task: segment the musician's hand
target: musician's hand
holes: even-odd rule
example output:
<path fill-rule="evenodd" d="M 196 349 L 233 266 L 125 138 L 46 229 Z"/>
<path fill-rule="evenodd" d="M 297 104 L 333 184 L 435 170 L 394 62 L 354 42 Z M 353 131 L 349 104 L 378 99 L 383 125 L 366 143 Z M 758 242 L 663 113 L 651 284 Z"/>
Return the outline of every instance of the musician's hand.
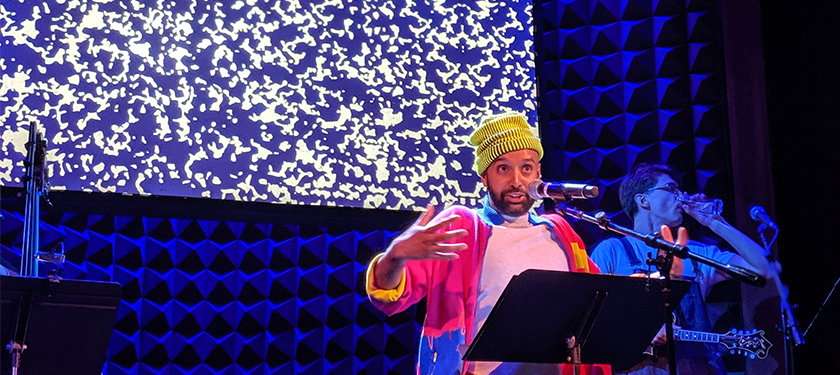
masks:
<path fill-rule="evenodd" d="M 672 278 L 681 278 L 684 272 L 684 267 L 683 260 L 677 257 L 673 257 L 670 274 Z M 678 231 L 676 244 L 680 246 L 686 246 L 689 239 L 687 229 L 681 226 Z M 668 242 L 674 243 L 673 235 L 670 228 L 666 225 L 661 225 L 660 232 L 663 239 Z"/>
<path fill-rule="evenodd" d="M 695 219 L 704 226 L 709 227 L 715 220 L 719 220 L 725 222 L 725 220 L 722 216 L 718 215 L 714 215 L 700 210 L 696 210 L 689 205 L 684 204 L 680 207 L 684 210 L 683 211 Z M 709 199 L 702 192 L 697 194 L 691 194 L 691 199 L 702 202 L 703 201 L 707 201 Z"/>
<path fill-rule="evenodd" d="M 689 239 L 687 229 L 683 227 L 679 227 L 677 235 L 677 240 L 675 243 L 673 236 L 671 229 L 666 225 L 662 225 L 660 229 L 660 233 L 663 239 L 668 242 L 674 243 L 681 246 L 686 246 Z"/>

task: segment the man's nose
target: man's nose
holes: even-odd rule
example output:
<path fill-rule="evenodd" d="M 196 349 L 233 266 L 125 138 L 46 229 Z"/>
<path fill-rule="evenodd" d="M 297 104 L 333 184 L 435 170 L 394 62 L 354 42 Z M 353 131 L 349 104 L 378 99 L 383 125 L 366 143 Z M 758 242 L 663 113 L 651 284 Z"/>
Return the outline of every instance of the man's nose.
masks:
<path fill-rule="evenodd" d="M 514 176 L 512 181 L 512 185 L 516 187 L 524 186 L 523 185 L 523 181 L 524 181 L 522 173 L 519 169 L 514 172 Z"/>

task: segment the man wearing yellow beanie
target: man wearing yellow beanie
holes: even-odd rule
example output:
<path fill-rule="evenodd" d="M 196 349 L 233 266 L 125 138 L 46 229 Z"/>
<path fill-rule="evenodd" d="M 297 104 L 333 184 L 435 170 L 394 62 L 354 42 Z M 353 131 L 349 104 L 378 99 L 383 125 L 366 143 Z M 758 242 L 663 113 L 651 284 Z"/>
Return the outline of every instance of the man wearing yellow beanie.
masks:
<path fill-rule="evenodd" d="M 484 362 L 465 362 L 461 360 L 464 351 L 472 341 L 511 277 L 527 269 L 538 269 L 598 273 L 598 268 L 587 255 L 583 242 L 564 219 L 555 214 L 538 216 L 529 212 L 535 202 L 527 193 L 528 183 L 540 177 L 540 160 L 544 154 L 541 143 L 522 114 L 512 112 L 484 117 L 468 141 L 475 149 L 475 169 L 487 191 L 482 207 L 476 209 L 455 205 L 434 216 L 434 207 L 430 206 L 413 225 L 392 241 L 387 250 L 374 258 L 367 270 L 367 292 L 372 303 L 388 315 L 398 313 L 426 297 L 427 314 L 424 324 L 418 361 L 418 373 L 423 374 L 485 374 L 517 371 L 546 373 L 546 366 L 559 371 L 558 365 Z"/>
<path fill-rule="evenodd" d="M 528 183 L 540 177 L 540 161 L 543 155 L 543 149 L 539 138 L 534 135 L 524 116 L 517 113 L 505 113 L 484 118 L 480 126 L 471 136 L 469 140 L 470 145 L 476 147 L 474 169 L 481 177 L 482 182 L 487 189 L 492 202 L 501 213 L 511 216 L 520 216 L 527 212 L 533 205 L 535 201 L 527 193 Z M 511 159 L 524 161 L 521 173 L 513 173 L 510 163 Z M 501 156 L 501 160 L 489 171 L 486 170 Z M 508 181 L 511 177 L 520 178 L 515 181 Z M 488 175 L 492 176 L 492 181 L 488 179 Z"/>

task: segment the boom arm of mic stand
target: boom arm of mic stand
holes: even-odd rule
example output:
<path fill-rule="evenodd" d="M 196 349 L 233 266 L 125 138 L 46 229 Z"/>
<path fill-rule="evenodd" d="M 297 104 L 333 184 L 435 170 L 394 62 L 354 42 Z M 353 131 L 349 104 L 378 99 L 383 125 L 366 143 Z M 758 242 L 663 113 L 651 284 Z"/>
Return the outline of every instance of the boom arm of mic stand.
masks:
<path fill-rule="evenodd" d="M 755 273 L 754 272 L 742 267 L 718 262 L 704 256 L 686 251 L 688 259 L 692 259 L 707 264 L 724 272 L 734 279 L 754 286 L 763 287 L 766 283 L 766 279 L 762 276 Z"/>
<path fill-rule="evenodd" d="M 654 235 L 643 235 L 630 229 L 614 224 L 607 218 L 605 213 L 600 211 L 593 216 L 585 213 L 577 209 L 564 204 L 560 204 L 555 207 L 562 214 L 595 224 L 603 229 L 627 236 L 633 237 L 641 240 L 651 247 L 669 252 L 683 259 L 691 259 L 711 266 L 724 272 L 734 279 L 752 285 L 762 287 L 766 284 L 766 279 L 760 275 L 743 267 L 732 265 L 722 263 L 701 255 L 690 252 L 687 247 L 668 242 Z"/>

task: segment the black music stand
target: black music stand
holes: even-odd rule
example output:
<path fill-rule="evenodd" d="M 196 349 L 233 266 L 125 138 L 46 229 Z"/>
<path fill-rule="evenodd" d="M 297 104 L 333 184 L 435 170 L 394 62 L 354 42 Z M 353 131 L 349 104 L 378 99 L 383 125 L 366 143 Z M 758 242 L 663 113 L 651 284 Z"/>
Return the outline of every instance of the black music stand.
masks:
<path fill-rule="evenodd" d="M 20 371 L 20 375 L 39 374 L 46 375 L 71 373 L 97 375 L 102 372 L 108 346 L 112 333 L 122 292 L 119 283 L 85 281 L 13 276 L 0 276 L 0 352 L 0 374 L 5 375 Z M 11 342 L 25 347 L 19 354 L 19 365 L 15 366 L 13 355 L 7 347 Z"/>
<path fill-rule="evenodd" d="M 569 355 L 566 339 L 574 335 L 579 346 L 580 362 L 587 364 L 610 364 L 615 371 L 625 370 L 644 360 L 643 353 L 665 321 L 664 297 L 662 292 L 663 280 L 621 276 L 534 270 L 527 270 L 512 278 L 464 356 L 465 361 L 531 362 L 536 363 L 565 363 Z M 672 305 L 676 306 L 689 289 L 689 281 L 671 280 Z"/>

